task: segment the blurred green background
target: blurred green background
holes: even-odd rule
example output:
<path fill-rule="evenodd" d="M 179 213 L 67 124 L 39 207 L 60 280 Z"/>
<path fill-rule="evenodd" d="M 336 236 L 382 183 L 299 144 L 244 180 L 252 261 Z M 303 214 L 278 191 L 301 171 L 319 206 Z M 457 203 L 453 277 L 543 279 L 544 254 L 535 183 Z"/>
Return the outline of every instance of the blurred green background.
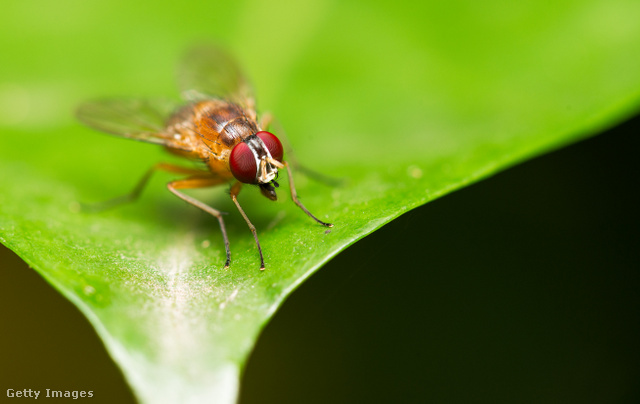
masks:
<path fill-rule="evenodd" d="M 241 403 L 379 403 L 398 402 L 637 403 L 640 399 L 640 320 L 638 256 L 639 198 L 632 186 L 637 183 L 640 116 L 602 135 L 523 164 L 404 215 L 342 253 L 294 292 L 264 331 L 248 363 L 241 389 Z M 2 326 L 0 377 L 2 388 L 94 390 L 96 403 L 134 402 L 121 375 L 109 358 L 91 327 L 75 308 L 4 247 L 0 251 L 0 322 Z"/>

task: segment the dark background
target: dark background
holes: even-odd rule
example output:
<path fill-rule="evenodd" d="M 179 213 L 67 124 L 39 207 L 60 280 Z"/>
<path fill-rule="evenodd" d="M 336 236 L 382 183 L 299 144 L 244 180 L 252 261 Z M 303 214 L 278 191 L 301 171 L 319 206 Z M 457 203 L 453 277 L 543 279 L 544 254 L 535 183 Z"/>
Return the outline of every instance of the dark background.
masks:
<path fill-rule="evenodd" d="M 639 219 L 638 164 L 640 116 L 609 132 L 525 163 L 406 214 L 342 253 L 294 292 L 263 333 L 246 367 L 240 403 L 412 403 L 417 402 L 640 403 L 640 282 L 638 238 Z M 7 400 L 5 389 L 93 390 L 92 403 L 134 402 L 126 383 L 87 321 L 45 281 L 5 247 L 0 246 L 0 339 L 0 401 Z"/>

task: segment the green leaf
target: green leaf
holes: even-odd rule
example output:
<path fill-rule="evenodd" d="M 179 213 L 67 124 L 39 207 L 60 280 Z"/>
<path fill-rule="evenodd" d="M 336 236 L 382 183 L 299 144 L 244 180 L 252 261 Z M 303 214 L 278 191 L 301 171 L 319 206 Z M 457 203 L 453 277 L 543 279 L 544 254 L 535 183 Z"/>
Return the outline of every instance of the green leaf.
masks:
<path fill-rule="evenodd" d="M 254 1 L 182 5 L 111 2 L 106 5 L 41 2 L 35 14 L 27 3 L 9 4 L 0 19 L 0 44 L 3 60 L 0 84 L 0 241 L 16 252 L 87 316 L 142 402 L 234 402 L 240 373 L 259 332 L 290 292 L 337 253 L 402 213 L 533 156 L 593 134 L 634 113 L 640 103 L 640 4 L 634 1 L 563 1 L 550 7 L 538 2 L 522 2 L 505 7 L 501 2 L 400 3 L 319 1 L 279 3 Z M 191 43 L 204 38 L 216 38 L 238 53 L 258 91 L 260 108 L 272 111 L 282 121 L 301 161 L 311 168 L 348 180 L 346 186 L 330 188 L 297 175 L 296 182 L 303 203 L 322 219 L 336 223 L 329 233 L 311 221 L 280 191 L 280 201 L 273 204 L 248 187 L 239 199 L 258 230 L 268 270 L 261 272 L 253 237 L 222 188 L 191 193 L 212 206 L 231 213 L 226 217 L 232 253 L 232 268 L 224 270 L 224 246 L 215 220 L 172 196 L 162 185 L 174 177 L 159 173 L 138 203 L 99 214 L 78 213 L 76 203 L 103 200 L 127 192 L 151 164 L 169 158 L 155 147 L 96 134 L 74 122 L 70 111 L 83 99 L 114 95 L 172 96 L 172 71 L 179 54 Z"/>

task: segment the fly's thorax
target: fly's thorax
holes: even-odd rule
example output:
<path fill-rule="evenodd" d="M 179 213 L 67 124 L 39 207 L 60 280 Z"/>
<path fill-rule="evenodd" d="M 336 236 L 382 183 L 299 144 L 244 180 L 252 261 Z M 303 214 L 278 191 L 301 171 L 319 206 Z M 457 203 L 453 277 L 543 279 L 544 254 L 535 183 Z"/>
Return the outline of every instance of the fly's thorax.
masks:
<path fill-rule="evenodd" d="M 245 138 L 256 133 L 257 125 L 253 119 L 249 118 L 243 109 L 237 105 L 223 100 L 205 100 L 190 105 L 189 110 L 180 112 L 185 129 L 188 129 L 191 138 L 198 144 L 196 148 L 200 158 L 206 161 L 217 161 L 211 169 L 218 172 L 225 166 L 227 171 L 229 170 L 228 160 L 232 149 Z"/>
<path fill-rule="evenodd" d="M 234 146 L 243 139 L 249 137 L 257 132 L 257 125 L 255 121 L 249 117 L 241 107 L 235 104 L 220 100 L 209 100 L 198 103 L 194 107 L 194 120 L 197 130 L 205 139 L 213 142 L 218 146 L 230 148 Z"/>

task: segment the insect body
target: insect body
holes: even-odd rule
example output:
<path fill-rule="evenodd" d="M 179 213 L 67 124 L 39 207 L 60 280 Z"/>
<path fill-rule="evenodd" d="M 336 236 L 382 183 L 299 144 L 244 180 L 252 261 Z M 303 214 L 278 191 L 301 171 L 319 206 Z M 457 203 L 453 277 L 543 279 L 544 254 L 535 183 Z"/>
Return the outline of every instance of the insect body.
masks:
<path fill-rule="evenodd" d="M 252 232 L 260 255 L 261 270 L 265 269 L 264 260 L 256 230 L 239 204 L 237 197 L 243 184 L 257 185 L 264 196 L 272 200 L 277 200 L 275 189 L 280 185 L 276 182 L 279 169 L 286 169 L 288 173 L 290 190 L 293 201 L 308 215 L 321 225 L 328 227 L 333 226 L 316 218 L 298 200 L 289 164 L 283 158 L 283 145 L 275 135 L 264 130 L 269 124 L 269 115 L 264 115 L 261 120 L 257 119 L 254 98 L 250 87 L 234 61 L 218 48 L 208 46 L 193 49 L 184 60 L 180 70 L 180 85 L 187 104 L 181 105 L 166 100 L 152 99 L 122 99 L 93 101 L 82 104 L 78 110 L 78 118 L 90 127 L 119 136 L 162 145 L 170 152 L 192 160 L 205 162 L 206 169 L 188 168 L 166 163 L 156 164 L 142 179 L 131 194 L 107 202 L 108 206 L 136 199 L 155 170 L 163 170 L 188 176 L 184 179 L 173 181 L 167 184 L 168 189 L 178 197 L 212 215 L 218 219 L 225 244 L 226 257 L 225 268 L 230 265 L 229 242 L 221 212 L 184 193 L 179 190 L 208 187 L 232 182 L 230 196 Z"/>

